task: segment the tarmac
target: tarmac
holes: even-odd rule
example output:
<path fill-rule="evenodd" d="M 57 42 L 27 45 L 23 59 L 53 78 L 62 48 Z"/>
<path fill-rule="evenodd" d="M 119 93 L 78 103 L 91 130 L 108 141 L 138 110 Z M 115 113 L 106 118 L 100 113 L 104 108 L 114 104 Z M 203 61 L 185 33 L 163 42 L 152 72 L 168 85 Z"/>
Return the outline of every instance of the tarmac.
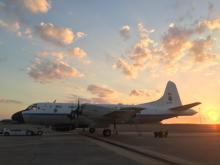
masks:
<path fill-rule="evenodd" d="M 39 136 L 11 136 L 7 137 L 3 136 L 0 136 L 0 165 L 19 165 L 17 164 L 26 165 L 74 165 L 100 165 L 124 164 L 128 165 L 147 164 L 158 165 L 163 164 L 149 158 L 144 158 L 142 157 L 116 147 L 95 141 L 89 138 L 79 135 L 75 133 L 70 134 L 55 134 Z"/>
<path fill-rule="evenodd" d="M 217 126 L 206 126 L 207 128 L 200 126 L 178 126 L 173 125 L 162 127 L 169 130 L 169 134 L 167 138 L 155 138 L 149 125 L 149 130 L 145 131 L 141 127 L 135 131 L 131 126 L 128 132 L 127 126 L 119 127 L 119 135 L 115 135 L 105 138 L 101 135 L 101 130 L 93 135 L 95 137 L 101 138 L 126 147 L 123 148 L 129 147 L 141 152 L 147 153 L 148 156 L 144 156 L 128 150 L 87 137 L 75 131 L 68 133 L 62 133 L 48 132 L 46 135 L 29 137 L 27 136 L 12 136 L 8 137 L 0 136 L 0 165 L 13 165 L 17 164 L 28 165 L 43 164 L 64 165 L 76 164 L 83 165 L 90 164 L 94 165 L 99 164 L 111 165 L 124 164 L 128 165 L 145 164 L 156 165 L 167 164 L 173 164 L 171 163 L 162 162 L 158 157 L 175 162 L 174 164 L 195 164 L 220 165 L 220 134 L 219 129 L 216 129 Z M 156 159 L 150 155 L 156 155 Z"/>
<path fill-rule="evenodd" d="M 140 133 L 128 132 L 124 132 L 117 136 L 113 136 L 109 138 L 112 141 L 120 142 L 129 145 L 133 146 L 140 149 L 157 152 L 165 155 L 174 157 L 191 162 L 193 164 L 220 165 L 220 133 L 172 133 L 166 138 L 154 138 L 153 133 Z"/>

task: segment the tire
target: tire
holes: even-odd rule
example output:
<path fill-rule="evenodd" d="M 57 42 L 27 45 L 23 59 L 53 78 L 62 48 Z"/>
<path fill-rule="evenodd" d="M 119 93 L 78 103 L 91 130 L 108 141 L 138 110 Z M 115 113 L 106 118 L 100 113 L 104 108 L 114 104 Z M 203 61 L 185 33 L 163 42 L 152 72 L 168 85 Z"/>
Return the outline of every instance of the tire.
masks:
<path fill-rule="evenodd" d="M 34 135 L 33 131 L 28 130 L 26 133 L 27 136 L 33 136 Z"/>
<path fill-rule="evenodd" d="M 10 136 L 9 132 L 5 132 L 4 135 L 5 136 Z"/>
<path fill-rule="evenodd" d="M 92 134 L 95 133 L 95 128 L 89 128 L 89 132 Z"/>
<path fill-rule="evenodd" d="M 111 136 L 111 130 L 109 129 L 105 129 L 103 130 L 103 134 L 106 138 L 107 137 Z"/>
<path fill-rule="evenodd" d="M 42 136 L 43 135 L 43 131 L 39 131 L 38 130 L 37 135 Z"/>

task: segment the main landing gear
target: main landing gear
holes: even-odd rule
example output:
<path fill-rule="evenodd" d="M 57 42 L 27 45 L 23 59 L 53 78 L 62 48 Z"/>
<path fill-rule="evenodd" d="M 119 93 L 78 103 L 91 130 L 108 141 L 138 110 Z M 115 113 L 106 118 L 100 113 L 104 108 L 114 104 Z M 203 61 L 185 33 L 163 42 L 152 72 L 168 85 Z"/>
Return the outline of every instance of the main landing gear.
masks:
<path fill-rule="evenodd" d="M 154 137 L 157 138 L 167 138 L 168 134 L 168 130 L 162 130 L 158 131 L 155 131 L 154 133 Z"/>
<path fill-rule="evenodd" d="M 89 128 L 89 132 L 92 134 L 95 133 L 96 129 L 95 131 L 95 128 Z"/>
<path fill-rule="evenodd" d="M 106 138 L 107 137 L 111 136 L 111 130 L 109 129 L 105 129 L 103 130 L 103 134 Z"/>
<path fill-rule="evenodd" d="M 107 137 L 111 136 L 112 132 L 111 129 L 104 129 L 102 133 L 103 133 L 103 136 Z M 95 128 L 89 128 L 89 132 L 90 134 L 94 134 L 96 130 Z"/>

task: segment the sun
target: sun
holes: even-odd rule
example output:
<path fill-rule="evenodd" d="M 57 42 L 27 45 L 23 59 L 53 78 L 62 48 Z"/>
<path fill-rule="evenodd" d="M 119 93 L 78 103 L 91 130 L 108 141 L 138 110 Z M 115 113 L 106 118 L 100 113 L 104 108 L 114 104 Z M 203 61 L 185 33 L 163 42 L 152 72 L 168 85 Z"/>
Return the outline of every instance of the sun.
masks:
<path fill-rule="evenodd" d="M 220 117 L 219 113 L 213 110 L 209 110 L 207 113 L 207 116 L 211 123 L 212 122 L 213 123 L 217 123 L 219 121 Z"/>

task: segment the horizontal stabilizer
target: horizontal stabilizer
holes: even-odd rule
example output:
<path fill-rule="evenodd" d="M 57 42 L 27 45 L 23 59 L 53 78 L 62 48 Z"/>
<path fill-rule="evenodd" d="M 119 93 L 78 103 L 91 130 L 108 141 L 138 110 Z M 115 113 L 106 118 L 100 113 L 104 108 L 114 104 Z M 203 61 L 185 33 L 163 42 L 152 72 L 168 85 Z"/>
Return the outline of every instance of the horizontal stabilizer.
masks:
<path fill-rule="evenodd" d="M 193 103 L 184 105 L 171 108 L 170 109 L 170 110 L 175 111 L 184 111 L 189 109 L 202 103 L 200 102 L 197 102 Z"/>

